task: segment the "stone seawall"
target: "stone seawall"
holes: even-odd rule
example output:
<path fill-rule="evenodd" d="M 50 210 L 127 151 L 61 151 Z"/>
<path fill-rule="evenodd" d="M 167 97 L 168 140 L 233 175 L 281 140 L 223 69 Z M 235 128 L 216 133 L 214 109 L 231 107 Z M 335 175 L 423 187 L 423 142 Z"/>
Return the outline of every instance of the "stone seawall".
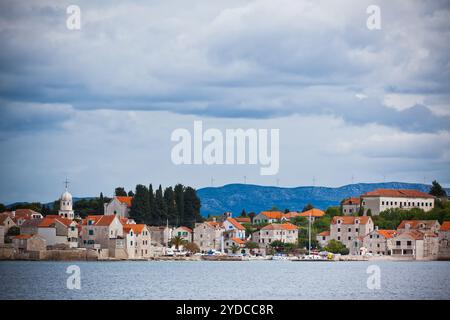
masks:
<path fill-rule="evenodd" d="M 42 261 L 96 261 L 99 259 L 98 254 L 95 250 L 77 250 L 77 249 L 59 250 L 33 251 L 27 252 L 18 252 L 13 248 L 0 248 L 0 260 L 19 260 Z"/>

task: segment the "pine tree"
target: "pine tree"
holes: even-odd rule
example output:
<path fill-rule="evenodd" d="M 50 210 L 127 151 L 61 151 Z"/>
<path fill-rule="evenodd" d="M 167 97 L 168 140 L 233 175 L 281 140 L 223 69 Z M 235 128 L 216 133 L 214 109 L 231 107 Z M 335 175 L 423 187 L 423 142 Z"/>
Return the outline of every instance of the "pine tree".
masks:
<path fill-rule="evenodd" d="M 148 223 L 150 215 L 150 211 L 149 196 L 148 197 L 149 192 L 146 186 L 140 184 L 136 186 L 135 198 L 134 197 L 130 211 L 130 217 L 138 223 Z"/>
<path fill-rule="evenodd" d="M 101 191 L 98 202 L 99 213 L 103 215 L 104 213 L 104 204 L 105 202 L 104 197 L 102 192 Z"/>
<path fill-rule="evenodd" d="M 154 193 L 152 184 L 150 184 L 149 187 L 149 202 L 150 212 L 149 217 L 150 215 L 149 224 L 154 225 L 158 225 L 159 221 L 158 214 L 155 201 L 155 195 Z"/>
<path fill-rule="evenodd" d="M 439 183 L 435 180 L 432 182 L 432 186 L 429 192 L 429 194 L 434 196 L 437 197 L 446 197 L 447 195 L 446 191 L 445 191 Z"/>
<path fill-rule="evenodd" d="M 247 217 L 247 215 L 245 209 L 243 209 L 241 213 L 241 217 Z"/>
<path fill-rule="evenodd" d="M 134 197 L 134 193 L 131 189 L 128 193 L 128 197 Z"/>
<path fill-rule="evenodd" d="M 127 193 L 123 187 L 116 187 L 115 190 L 115 196 L 127 196 Z"/>

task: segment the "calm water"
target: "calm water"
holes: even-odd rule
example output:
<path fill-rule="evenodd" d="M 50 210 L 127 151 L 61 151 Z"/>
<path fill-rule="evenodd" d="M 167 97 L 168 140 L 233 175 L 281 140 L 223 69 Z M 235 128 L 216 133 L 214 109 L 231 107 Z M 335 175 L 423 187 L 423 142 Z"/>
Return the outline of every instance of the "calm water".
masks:
<path fill-rule="evenodd" d="M 304 263 L 284 261 L 214 262 L 201 261 L 197 262 L 161 262 L 35 262 L 12 261 L 0 263 L 0 299 L 450 299 L 450 262 L 340 262 L 334 263 L 308 262 Z M 73 264 L 79 265 L 81 272 L 81 290 L 69 290 L 66 286 L 66 267 Z M 365 269 L 372 264 L 379 265 L 381 272 L 381 290 L 369 290 L 366 285 L 368 276 Z"/>

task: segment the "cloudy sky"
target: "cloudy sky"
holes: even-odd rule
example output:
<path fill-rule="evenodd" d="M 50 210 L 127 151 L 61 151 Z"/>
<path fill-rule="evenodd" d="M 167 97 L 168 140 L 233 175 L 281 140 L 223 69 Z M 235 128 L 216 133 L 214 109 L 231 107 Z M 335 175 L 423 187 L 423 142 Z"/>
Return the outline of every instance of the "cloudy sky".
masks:
<path fill-rule="evenodd" d="M 376 1 L 381 10 L 381 30 L 369 30 L 366 25 L 368 7 L 373 1 L 262 0 L 254 1 L 115 1 L 5 1 L 0 2 L 0 135 L 1 159 L 0 202 L 29 201 L 50 201 L 60 196 L 66 176 L 71 182 L 70 189 L 75 196 L 110 194 L 117 185 L 132 189 L 137 183 L 170 185 L 179 182 L 197 187 L 210 186 L 212 177 L 216 186 L 245 180 L 254 184 L 288 186 L 311 185 L 314 177 L 316 185 L 338 186 L 354 182 L 399 181 L 412 182 L 429 182 L 434 179 L 450 187 L 450 4 L 446 1 Z M 178 128 L 192 129 L 194 120 L 202 120 L 205 128 L 280 128 L 280 170 L 276 176 L 260 176 L 258 165 L 175 166 L 169 157 L 174 143 L 170 141 L 171 132 Z M 81 10 L 81 30 L 69 30 L 66 26 L 67 6 L 77 4 Z"/>

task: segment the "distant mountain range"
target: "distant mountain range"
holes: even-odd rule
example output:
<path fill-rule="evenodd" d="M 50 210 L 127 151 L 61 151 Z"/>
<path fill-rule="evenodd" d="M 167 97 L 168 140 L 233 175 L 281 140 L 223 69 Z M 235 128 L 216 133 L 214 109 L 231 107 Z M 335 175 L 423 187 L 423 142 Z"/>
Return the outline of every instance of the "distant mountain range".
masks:
<path fill-rule="evenodd" d="M 292 211 L 297 211 L 302 210 L 309 202 L 315 207 L 324 210 L 330 206 L 335 206 L 339 205 L 341 200 L 354 196 L 358 196 L 364 193 L 378 188 L 397 189 L 413 189 L 425 192 L 429 192 L 431 185 L 411 183 L 393 182 L 388 182 L 384 183 L 360 183 L 347 185 L 335 188 L 327 187 L 317 187 L 309 186 L 288 188 L 269 186 L 264 186 L 245 184 L 230 184 L 219 187 L 211 187 L 201 188 L 196 191 L 201 201 L 201 214 L 206 217 L 208 214 L 217 215 L 230 211 L 235 215 L 239 215 L 244 208 L 247 213 L 253 211 L 257 213 L 264 210 L 268 210 L 275 206 L 281 210 L 289 209 Z M 83 199 L 91 199 L 95 197 L 74 197 L 72 201 L 76 202 Z M 445 188 L 447 194 L 450 194 L 450 188 Z M 47 203 L 50 208 L 53 206 L 53 202 Z M 18 202 L 7 206 L 10 207 Z"/>
<path fill-rule="evenodd" d="M 358 196 L 369 191 L 379 188 L 396 189 L 413 189 L 425 192 L 429 192 L 431 186 L 424 184 L 393 182 L 386 182 L 384 183 L 360 183 L 347 185 L 335 188 L 325 187 L 316 187 L 310 186 L 289 188 L 243 184 L 230 184 L 220 187 L 213 187 L 201 188 L 197 192 L 202 204 L 201 211 L 202 215 L 207 216 L 208 214 L 217 215 L 230 210 L 235 215 L 240 214 L 243 209 L 248 213 L 252 211 L 257 213 L 261 211 L 270 209 L 274 206 L 281 210 L 288 209 L 295 211 L 302 210 L 309 202 L 315 207 L 323 210 L 331 206 L 339 205 L 341 200 L 354 196 Z M 447 194 L 450 194 L 450 189 L 446 188 Z"/>

